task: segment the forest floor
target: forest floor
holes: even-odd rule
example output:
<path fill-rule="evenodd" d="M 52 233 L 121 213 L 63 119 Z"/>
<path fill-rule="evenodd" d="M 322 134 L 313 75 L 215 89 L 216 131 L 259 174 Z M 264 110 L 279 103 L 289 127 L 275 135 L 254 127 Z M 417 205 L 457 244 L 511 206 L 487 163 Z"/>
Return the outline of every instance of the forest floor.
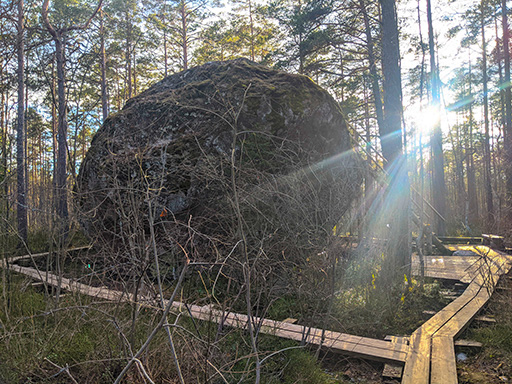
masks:
<path fill-rule="evenodd" d="M 65 376 L 67 366 L 79 382 L 88 383 L 112 382 L 124 359 L 115 331 L 105 319 L 105 314 L 113 315 L 121 328 L 130 322 L 131 305 L 121 305 L 112 312 L 112 306 L 106 303 L 95 303 L 88 297 L 65 294 L 57 308 L 52 307 L 52 297 L 46 297 L 40 286 L 35 285 L 25 277 L 14 275 L 11 282 L 15 292 L 9 304 L 3 301 L 0 316 L 0 342 L 8 347 L 0 349 L 0 383 L 28 382 L 60 383 L 67 382 Z M 408 335 L 425 320 L 423 310 L 439 310 L 449 301 L 440 294 L 445 291 L 453 290 L 453 286 L 428 279 L 420 292 L 413 281 L 409 295 L 402 298 L 394 308 L 379 307 L 383 300 L 371 286 L 369 293 L 348 291 L 339 293 L 333 315 L 338 321 L 333 327 L 348 333 L 378 338 L 382 338 L 386 335 Z M 485 314 L 495 319 L 492 323 L 474 321 L 460 338 L 482 342 L 482 349 L 457 348 L 459 383 L 473 384 L 512 382 L 512 279 L 503 278 L 499 289 L 492 297 L 485 309 Z M 265 377 L 269 383 L 353 383 L 384 384 L 399 383 L 399 379 L 382 378 L 383 364 L 330 353 L 319 353 L 318 360 L 314 358 L 315 350 L 292 349 L 278 359 L 270 359 Z M 134 337 L 140 343 L 156 319 L 152 310 L 143 310 Z M 291 298 L 282 298 L 269 311 L 276 320 L 292 315 L 295 307 Z M 265 336 L 262 340 L 262 348 L 270 351 L 282 348 L 295 348 L 296 343 Z M 78 263 L 68 262 L 65 266 L 67 277 L 82 275 L 88 264 L 86 259 Z M 227 336 L 224 343 L 215 347 L 228 349 L 248 336 L 234 330 Z M 199 324 L 185 319 L 181 324 L 189 332 L 194 332 Z M 162 363 L 161 356 L 153 368 L 163 375 L 172 373 L 172 369 L 157 366 Z M 218 331 L 210 324 L 200 324 L 201 333 Z M 45 259 L 36 261 L 40 268 L 45 269 Z M 166 352 L 157 347 L 153 355 L 158 356 Z M 5 297 L 4 283 L 0 288 L 2 301 Z M 81 308 L 94 308 L 94 314 L 87 312 Z M 91 368 L 91 362 L 99 362 L 97 369 Z M 165 346 L 165 338 L 160 338 L 159 342 Z M 93 279 L 91 285 L 101 284 Z M 8 305 L 11 311 L 3 311 Z M 357 300 L 362 295 L 366 300 Z M 27 261 L 19 261 L 28 266 Z M 223 352 L 222 357 L 230 355 Z"/>

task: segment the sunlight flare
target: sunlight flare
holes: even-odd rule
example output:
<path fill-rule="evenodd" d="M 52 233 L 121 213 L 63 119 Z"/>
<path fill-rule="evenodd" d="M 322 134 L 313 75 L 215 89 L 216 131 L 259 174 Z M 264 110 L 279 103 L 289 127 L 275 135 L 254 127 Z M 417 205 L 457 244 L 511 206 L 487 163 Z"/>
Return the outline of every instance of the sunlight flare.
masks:
<path fill-rule="evenodd" d="M 439 108 L 433 106 L 429 106 L 424 108 L 420 111 L 416 120 L 416 124 L 418 129 L 418 133 L 425 135 L 429 134 L 440 120 L 440 113 Z"/>

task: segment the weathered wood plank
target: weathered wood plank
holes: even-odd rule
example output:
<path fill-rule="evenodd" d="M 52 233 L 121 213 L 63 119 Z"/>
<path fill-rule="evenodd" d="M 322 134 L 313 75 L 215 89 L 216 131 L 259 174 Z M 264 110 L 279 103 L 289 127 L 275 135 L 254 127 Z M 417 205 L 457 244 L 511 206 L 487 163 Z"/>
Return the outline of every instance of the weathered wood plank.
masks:
<path fill-rule="evenodd" d="M 484 345 L 480 342 L 475 341 L 473 340 L 459 339 L 454 341 L 454 343 L 455 347 L 470 348 L 480 348 Z M 391 336 L 387 336 L 383 339 L 387 341 L 406 343 L 408 345 L 409 343 L 410 337 L 401 337 Z M 474 318 L 477 319 L 478 317 Z"/>
<path fill-rule="evenodd" d="M 454 343 L 455 347 L 472 348 L 480 348 L 484 345 L 481 343 L 476 341 L 460 339 L 461 340 L 455 340 Z"/>
<path fill-rule="evenodd" d="M 504 237 L 500 236 L 493 235 L 487 234 L 483 234 L 482 236 L 483 240 L 482 243 L 487 246 L 492 247 L 499 250 L 505 250 L 505 248 Z"/>
<path fill-rule="evenodd" d="M 49 255 L 51 253 L 49 252 L 44 252 L 42 253 L 32 254 L 19 256 L 15 256 L 8 259 L 9 263 L 12 263 L 17 261 L 26 259 L 37 258 Z M 91 249 L 93 247 L 90 245 L 86 246 L 84 246 L 67 249 L 65 252 L 69 253 L 71 252 Z"/>
<path fill-rule="evenodd" d="M 430 378 L 431 333 L 421 327 L 411 335 L 410 342 L 410 350 L 406 360 L 402 377 L 402 384 L 429 384 Z"/>
<path fill-rule="evenodd" d="M 482 244 L 482 237 L 456 237 L 442 236 L 438 236 L 438 237 L 443 243 L 448 244 Z"/>
<path fill-rule="evenodd" d="M 496 319 L 492 317 L 486 316 L 480 315 L 482 316 L 476 316 L 475 315 L 474 320 L 483 322 L 492 323 L 496 323 Z M 436 314 L 438 312 L 434 311 L 426 310 L 421 313 L 424 315 L 424 316 L 429 318 Z"/>
<path fill-rule="evenodd" d="M 457 373 L 453 338 L 446 336 L 437 336 L 437 335 L 432 338 L 432 350 L 431 371 L 430 384 L 457 384 Z"/>
<path fill-rule="evenodd" d="M 424 256 L 425 266 L 425 276 L 428 277 L 452 280 L 457 280 L 468 283 L 470 282 L 475 271 L 478 270 L 481 256 Z M 414 254 L 412 258 L 411 268 L 413 275 L 419 276 L 420 272 L 420 264 L 418 255 Z"/>

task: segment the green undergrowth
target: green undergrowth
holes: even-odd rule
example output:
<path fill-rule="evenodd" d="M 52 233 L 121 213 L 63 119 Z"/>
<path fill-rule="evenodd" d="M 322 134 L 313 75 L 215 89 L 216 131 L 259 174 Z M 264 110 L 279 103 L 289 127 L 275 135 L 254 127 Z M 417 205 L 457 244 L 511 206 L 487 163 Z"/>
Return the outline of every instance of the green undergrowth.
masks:
<path fill-rule="evenodd" d="M 134 352 L 140 347 L 160 318 L 159 312 L 149 308 L 139 308 L 135 325 L 132 329 L 133 307 L 128 304 L 102 303 L 94 302 L 91 298 L 73 294 L 64 295 L 57 307 L 53 297 L 46 297 L 40 288 L 31 285 L 29 280 L 17 275 L 12 275 L 9 292 L 4 283 L 0 289 L 0 383 L 67 383 L 71 380 L 61 368 L 68 368 L 75 380 L 81 383 L 112 383 L 126 363 L 129 354 L 128 341 Z M 195 320 L 182 316 L 178 320 L 179 327 L 174 329 L 174 340 L 186 382 L 222 382 L 214 367 L 230 382 L 253 383 L 255 363 L 248 333 L 242 330 L 226 328 L 219 330 L 217 324 Z M 262 383 L 308 383 L 331 384 L 344 382 L 325 372 L 314 357 L 314 352 L 301 346 L 296 342 L 259 334 L 258 347 L 260 359 L 266 358 L 262 366 Z M 140 359 L 155 382 L 176 382 L 176 371 L 173 365 L 165 332 L 161 330 Z M 134 368 L 126 377 L 125 383 L 142 383 L 140 376 Z M 168 322 L 173 323 L 176 319 L 171 315 Z"/>
<path fill-rule="evenodd" d="M 449 303 L 440 294 L 441 284 L 437 281 L 428 279 L 421 287 L 417 280 L 413 280 L 406 285 L 398 283 L 389 289 L 382 289 L 372 284 L 353 287 L 345 287 L 337 291 L 329 309 L 329 302 L 325 301 L 323 310 L 314 316 L 308 315 L 315 310 L 312 302 L 308 308 L 306 303 L 299 301 L 294 296 L 285 296 L 273 302 L 267 313 L 267 317 L 277 320 L 282 320 L 288 318 L 297 318 L 301 324 L 322 327 L 345 333 L 375 338 L 382 338 L 388 335 L 409 335 L 426 321 L 422 311 L 429 310 L 438 311 Z"/>
<path fill-rule="evenodd" d="M 470 328 L 460 337 L 481 342 L 484 348 L 477 350 L 464 351 L 470 356 L 467 364 L 461 363 L 461 370 L 468 373 L 466 378 L 461 382 L 468 383 L 477 383 L 482 382 L 474 378 L 475 365 L 478 370 L 486 372 L 487 382 L 501 382 L 512 381 L 512 295 L 508 290 L 505 293 L 495 292 L 492 297 L 490 302 L 487 307 L 486 314 L 495 317 L 496 323 L 489 325 L 476 322 L 472 323 Z"/>
<path fill-rule="evenodd" d="M 439 310 L 447 304 L 439 294 L 440 286 L 437 281 L 431 281 L 424 283 L 422 287 L 415 279 L 405 284 L 397 284 L 387 289 L 383 289 L 371 284 L 368 286 L 349 289 L 339 291 L 336 298 L 334 316 L 340 330 L 344 332 L 368 337 L 381 338 L 387 335 L 409 335 L 425 321 L 423 310 Z"/>
<path fill-rule="evenodd" d="M 65 382 L 65 378 L 57 377 L 52 380 L 48 379 L 58 371 L 53 364 L 61 366 L 69 365 L 79 382 L 109 382 L 103 380 L 105 373 L 113 370 L 122 354 L 118 336 L 105 317 L 101 306 L 91 305 L 89 298 L 63 297 L 59 307 L 55 307 L 53 300 L 29 285 L 26 280 L 15 276 L 12 280 L 10 292 L 6 295 L 3 287 L 0 300 L 2 308 L 0 316 L 0 344 L 4 346 L 0 350 L 0 376 L 6 383 L 29 382 Z"/>

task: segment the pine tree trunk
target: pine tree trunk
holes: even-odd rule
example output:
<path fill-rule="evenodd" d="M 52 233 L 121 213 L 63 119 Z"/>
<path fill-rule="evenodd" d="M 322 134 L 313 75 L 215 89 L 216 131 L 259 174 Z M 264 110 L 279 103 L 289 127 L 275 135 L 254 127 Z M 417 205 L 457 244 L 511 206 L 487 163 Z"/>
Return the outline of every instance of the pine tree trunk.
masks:
<path fill-rule="evenodd" d="M 57 139 L 58 143 L 56 171 L 57 208 L 57 214 L 61 221 L 62 228 L 67 228 L 68 217 L 67 190 L 67 132 L 68 128 L 66 95 L 65 84 L 65 51 L 65 45 L 63 37 L 60 33 L 55 39 L 57 71 L 58 116 L 58 132 Z"/>
<path fill-rule="evenodd" d="M 492 192 L 491 175 L 491 158 L 490 143 L 489 120 L 488 91 L 487 57 L 487 46 L 485 34 L 484 3 L 482 0 L 481 7 L 481 27 L 482 49 L 482 66 L 483 76 L 482 80 L 483 86 L 484 125 L 484 174 L 485 192 L 487 212 L 487 225 L 488 229 L 492 229 L 494 226 L 494 208 Z"/>
<path fill-rule="evenodd" d="M 433 175 L 432 180 L 433 186 L 433 206 L 439 212 L 446 213 L 446 189 L 444 173 L 444 159 L 442 145 L 442 133 L 439 118 L 435 123 L 431 137 L 431 141 L 433 161 Z M 432 103 L 440 116 L 440 93 L 439 74 L 435 59 L 435 47 L 431 7 L 431 1 L 427 0 L 427 16 L 429 39 L 429 46 L 431 70 L 431 75 Z M 446 223 L 437 216 L 437 224 L 435 228 L 438 235 L 445 235 L 446 231 Z"/>
<path fill-rule="evenodd" d="M 132 98 L 132 64 L 131 59 L 132 59 L 131 55 L 132 45 L 132 29 L 131 18 L 128 10 L 126 13 L 127 30 L 126 31 L 126 44 L 125 50 L 126 71 L 127 69 L 126 77 L 127 95 L 127 99 Z"/>
<path fill-rule="evenodd" d="M 167 77 L 168 75 L 168 55 L 167 40 L 167 36 L 165 28 L 163 34 L 164 53 L 164 76 Z"/>
<path fill-rule="evenodd" d="M 188 70 L 188 34 L 187 36 L 188 30 L 188 24 L 185 0 L 180 1 L 180 8 L 181 24 L 182 22 L 181 29 L 181 35 L 182 51 L 183 59 L 182 57 L 183 66 L 183 70 Z"/>
<path fill-rule="evenodd" d="M 409 229 L 409 184 L 407 170 L 407 163 L 403 155 L 402 146 L 402 113 L 399 41 L 395 0 L 380 0 L 382 15 L 382 65 L 384 98 L 383 102 L 384 114 L 384 122 L 383 129 L 380 129 L 380 137 L 383 154 L 387 161 L 386 168 L 391 177 L 390 185 L 386 196 L 391 206 L 400 201 L 400 207 L 394 211 L 394 216 L 391 220 L 391 228 L 388 251 L 388 256 L 393 259 L 389 272 L 396 277 L 410 274 Z"/>
<path fill-rule="evenodd" d="M 52 120 L 52 160 L 53 168 L 55 171 L 57 160 L 57 141 L 58 121 L 56 105 L 57 102 L 56 85 L 55 64 L 54 66 L 55 58 L 55 54 L 52 59 L 52 77 L 51 82 L 52 104 L 51 108 Z M 52 195 L 53 197 L 53 207 L 56 207 L 57 205 L 56 173 L 54 171 L 52 183 L 53 191 Z"/>
<path fill-rule="evenodd" d="M 0 127 L 2 135 L 2 153 L 1 166 L 2 170 L 3 192 L 3 200 L 2 213 L 5 219 L 1 228 L 3 229 L 4 233 L 6 233 L 9 225 L 8 220 L 9 205 L 8 194 L 8 187 L 9 183 L 6 182 L 8 173 L 8 161 L 7 148 L 8 132 L 6 118 L 6 112 L 7 100 L 6 95 L 4 89 L 1 92 L 0 109 Z M 0 76 L 4 74 L 0 72 Z"/>
<path fill-rule="evenodd" d="M 106 60 L 105 43 L 104 20 L 104 16 L 103 11 L 101 11 L 100 24 L 100 58 L 101 80 L 101 84 L 102 106 L 102 113 L 103 121 L 105 121 L 108 116 L 108 99 L 107 90 L 106 67 Z"/>
<path fill-rule="evenodd" d="M 387 167 L 389 168 L 395 160 L 401 156 L 402 152 L 402 134 L 401 130 L 402 116 L 401 89 L 401 79 L 399 63 L 400 57 L 399 57 L 398 34 L 395 4 L 395 0 L 380 0 L 382 8 L 382 60 L 384 99 L 384 114 L 383 129 L 380 129 L 381 145 L 383 154 L 387 161 Z"/>
<path fill-rule="evenodd" d="M 16 142 L 17 156 L 17 215 L 18 233 L 22 241 L 26 243 L 27 237 L 27 228 L 26 189 L 26 155 L 25 157 L 26 141 L 25 114 L 25 85 L 24 78 L 25 74 L 24 69 L 24 18 L 23 14 L 24 10 L 24 0 L 18 0 L 17 47 L 18 71 L 18 101 L 17 124 L 17 137 Z"/>
<path fill-rule="evenodd" d="M 254 29 L 253 12 L 253 8 L 251 0 L 248 1 L 249 8 L 249 12 L 250 32 L 250 48 L 251 60 L 254 61 L 255 59 L 255 38 Z"/>
<path fill-rule="evenodd" d="M 467 188 L 469 208 L 468 211 L 468 218 L 470 226 L 473 232 L 479 221 L 479 214 L 477 193 L 476 186 L 476 181 L 474 161 L 473 131 L 474 118 L 473 117 L 472 105 L 470 105 L 468 130 L 466 151 L 467 167 Z"/>
<path fill-rule="evenodd" d="M 511 80 L 510 71 L 510 56 L 509 35 L 507 2 L 506 0 L 502 0 L 502 16 L 503 38 L 504 68 L 505 77 L 503 82 L 506 84 L 505 93 L 505 147 L 506 169 L 507 208 L 510 210 L 506 216 L 510 219 L 512 217 L 512 100 L 510 80 Z"/>
<path fill-rule="evenodd" d="M 368 14 L 366 10 L 365 0 L 360 0 L 359 3 L 362 14 L 363 12 L 363 16 L 365 27 L 365 32 L 367 40 L 367 49 L 371 82 L 372 92 L 374 96 L 374 100 L 377 122 L 380 131 L 383 124 L 384 117 L 383 116 L 383 111 L 380 87 L 379 82 L 379 78 L 377 70 L 376 61 L 374 51 L 374 44 L 370 26 Z"/>

